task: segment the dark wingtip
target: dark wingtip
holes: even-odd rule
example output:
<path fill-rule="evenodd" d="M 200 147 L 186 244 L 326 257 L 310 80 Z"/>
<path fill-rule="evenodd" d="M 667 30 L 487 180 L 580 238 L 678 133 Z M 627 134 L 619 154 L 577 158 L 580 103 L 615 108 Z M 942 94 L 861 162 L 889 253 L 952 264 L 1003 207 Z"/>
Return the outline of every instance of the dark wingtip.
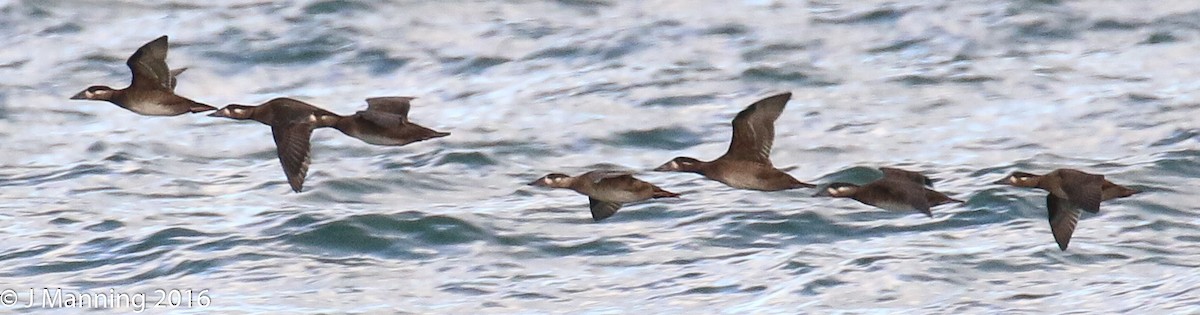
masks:
<path fill-rule="evenodd" d="M 1062 242 L 1058 242 L 1057 244 L 1060 249 L 1060 251 L 1066 251 L 1068 247 L 1069 242 L 1069 238 L 1068 240 Z"/>
<path fill-rule="evenodd" d="M 593 212 L 593 222 L 599 222 L 608 218 L 612 217 L 617 212 L 605 213 L 597 213 Z"/>

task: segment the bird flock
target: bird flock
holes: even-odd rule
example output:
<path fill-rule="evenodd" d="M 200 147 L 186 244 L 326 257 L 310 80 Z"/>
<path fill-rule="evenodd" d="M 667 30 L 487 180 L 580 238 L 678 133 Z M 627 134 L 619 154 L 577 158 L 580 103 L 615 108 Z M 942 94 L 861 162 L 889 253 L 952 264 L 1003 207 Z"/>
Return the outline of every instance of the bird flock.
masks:
<path fill-rule="evenodd" d="M 176 78 L 188 68 L 171 69 L 167 66 L 168 36 L 162 36 L 138 48 L 126 62 L 132 73 L 131 85 L 121 90 L 101 85 L 92 86 L 74 95 L 70 99 L 107 101 L 137 114 L 149 116 L 172 116 L 213 111 L 207 116 L 256 121 L 271 127 L 278 157 L 293 192 L 301 192 L 310 162 L 310 137 L 314 129 L 328 127 L 372 145 L 400 146 L 450 135 L 412 123 L 407 117 L 413 97 L 375 97 L 366 99 L 367 108 L 350 115 L 340 115 L 292 98 L 278 97 L 258 105 L 231 104 L 219 109 L 175 94 Z M 839 182 L 819 186 L 801 181 L 774 166 L 770 158 L 775 135 L 774 124 L 781 115 L 791 97 L 790 91 L 762 98 L 738 113 L 733 120 L 732 140 L 726 153 L 708 162 L 690 157 L 675 157 L 653 171 L 694 173 L 737 189 L 765 191 L 817 188 L 814 197 L 849 198 L 868 205 L 891 211 L 920 212 L 932 218 L 931 208 L 943 204 L 965 203 L 933 189 L 933 180 L 918 172 L 891 167 L 879 167 L 880 179 L 861 185 Z M 1082 211 L 1097 213 L 1102 201 L 1131 196 L 1139 191 L 1112 183 L 1103 176 L 1072 169 L 1061 168 L 1042 175 L 1016 171 L 993 184 L 1047 190 L 1046 203 L 1052 235 L 1061 250 L 1066 250 Z M 624 204 L 660 198 L 672 198 L 680 195 L 633 177 L 633 171 L 594 170 L 575 176 L 558 173 L 548 174 L 528 184 L 533 186 L 569 189 L 588 197 L 593 220 L 600 221 L 613 216 Z"/>

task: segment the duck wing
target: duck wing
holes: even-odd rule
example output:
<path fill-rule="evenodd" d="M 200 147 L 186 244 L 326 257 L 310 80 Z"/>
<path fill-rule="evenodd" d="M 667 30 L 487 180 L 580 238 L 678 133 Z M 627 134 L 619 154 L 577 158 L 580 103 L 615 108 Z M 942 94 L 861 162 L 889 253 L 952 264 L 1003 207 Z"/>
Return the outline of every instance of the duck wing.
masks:
<path fill-rule="evenodd" d="M 175 80 L 165 61 L 168 50 L 168 37 L 164 35 L 142 46 L 130 56 L 126 63 L 131 70 L 132 74 L 132 86 L 146 86 L 173 90 Z"/>
<path fill-rule="evenodd" d="M 904 180 L 909 180 L 925 186 L 933 187 L 933 183 L 930 178 L 918 172 L 910 171 L 897 168 L 887 167 L 880 167 L 879 170 L 883 173 L 885 178 L 892 178 Z"/>
<path fill-rule="evenodd" d="M 619 179 L 624 177 L 628 177 L 630 179 L 635 179 L 631 176 L 635 173 L 627 171 L 601 170 L 594 170 L 586 173 L 580 176 L 584 179 L 593 183 L 598 183 L 604 180 L 613 179 Z"/>
<path fill-rule="evenodd" d="M 770 154 L 772 149 L 774 136 L 774 123 L 780 116 L 791 96 L 790 91 L 760 100 L 752 104 L 737 114 L 733 121 L 733 134 L 728 150 L 720 159 L 727 159 L 756 162 L 771 165 Z"/>
<path fill-rule="evenodd" d="M 593 220 L 597 222 L 612 216 L 623 206 L 619 203 L 598 200 L 593 198 L 589 198 L 590 208 Z"/>
<path fill-rule="evenodd" d="M 1056 242 L 1061 250 L 1065 251 L 1067 248 L 1080 216 L 1080 212 L 1076 205 L 1067 199 L 1057 197 L 1052 194 L 1047 194 L 1047 206 L 1050 226 Z"/>
<path fill-rule="evenodd" d="M 407 119 L 407 115 L 410 109 L 410 103 L 416 97 L 377 97 L 365 99 L 368 105 L 367 111 L 372 111 L 388 113 L 398 115 L 403 119 Z"/>
<path fill-rule="evenodd" d="M 291 124 L 284 126 L 272 126 L 272 131 L 277 148 L 277 154 L 292 190 L 296 192 L 301 192 L 311 160 L 310 153 L 310 139 L 313 129 L 312 124 Z"/>
<path fill-rule="evenodd" d="M 187 70 L 189 69 L 186 67 L 182 67 L 184 68 L 173 69 L 169 71 L 170 78 L 169 87 L 172 91 L 173 91 L 177 84 L 177 77 Z"/>

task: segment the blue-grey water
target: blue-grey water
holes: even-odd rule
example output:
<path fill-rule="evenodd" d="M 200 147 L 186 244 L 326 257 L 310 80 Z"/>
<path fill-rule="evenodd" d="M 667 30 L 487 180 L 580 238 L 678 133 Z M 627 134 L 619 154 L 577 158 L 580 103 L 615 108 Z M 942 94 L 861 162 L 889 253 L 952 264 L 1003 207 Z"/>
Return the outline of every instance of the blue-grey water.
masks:
<path fill-rule="evenodd" d="M 46 288 L 87 293 L 146 293 L 146 312 L 221 313 L 608 314 L 987 313 L 1200 313 L 1200 126 L 1200 1 L 918 1 L 610 1 L 604 0 L 454 1 L 121 1 L 0 1 L 0 289 L 13 289 L 21 305 L 0 307 L 18 312 L 93 313 L 86 308 L 52 309 L 21 306 Z M 397 148 L 368 145 L 329 129 L 313 135 L 313 159 L 304 193 L 292 193 L 282 175 L 268 126 L 202 116 L 142 117 L 104 102 L 67 100 L 69 96 L 95 83 L 124 88 L 130 77 L 124 61 L 138 46 L 163 34 L 171 36 L 170 67 L 187 67 L 176 92 L 208 104 L 256 104 L 278 96 L 291 96 L 346 115 L 360 109 L 371 96 L 416 96 L 410 119 L 453 135 Z M 934 217 L 883 211 L 850 200 L 812 199 L 812 189 L 768 193 L 733 189 L 691 174 L 646 171 L 681 154 L 709 160 L 725 152 L 734 114 L 759 98 L 781 90 L 795 93 L 778 124 L 773 160 L 796 178 L 819 183 L 871 180 L 867 167 L 895 166 L 927 172 L 940 190 L 968 203 L 934 208 Z M 1110 180 L 1145 192 L 1105 203 L 1100 214 L 1084 214 L 1067 252 L 1053 245 L 1042 192 L 988 184 L 1015 170 L 1043 173 L 1063 166 L 1104 174 Z M 607 221 L 592 223 L 584 195 L 523 185 L 548 172 L 579 173 L 604 166 L 643 171 L 637 177 L 683 194 L 683 198 L 629 205 Z M 205 290 L 205 305 L 156 305 L 159 290 Z"/>

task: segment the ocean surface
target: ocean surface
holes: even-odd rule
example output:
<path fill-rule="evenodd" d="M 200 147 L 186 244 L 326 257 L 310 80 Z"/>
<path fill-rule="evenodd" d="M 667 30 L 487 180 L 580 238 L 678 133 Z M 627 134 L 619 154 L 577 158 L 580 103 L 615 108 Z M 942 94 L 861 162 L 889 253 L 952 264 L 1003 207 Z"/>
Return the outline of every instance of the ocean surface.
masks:
<path fill-rule="evenodd" d="M 307 0 L 131 1 L 0 0 L 0 300 L 1 313 L 163 312 L 201 314 L 360 313 L 367 314 L 913 314 L 1200 314 L 1200 2 L 1192 0 L 858 1 L 610 1 L 606 0 L 446 1 Z M 416 96 L 410 120 L 452 135 L 402 147 L 371 146 L 328 129 L 315 131 L 306 191 L 292 194 L 279 165 L 268 126 L 196 115 L 145 118 L 105 102 L 67 100 L 90 85 L 127 86 L 130 75 L 124 61 L 137 47 L 161 35 L 170 35 L 169 66 L 190 68 L 179 79 L 177 93 L 211 105 L 252 104 L 287 95 L 345 115 L 364 108 L 367 96 Z M 777 126 L 773 161 L 798 179 L 817 183 L 870 181 L 873 167 L 894 166 L 923 172 L 936 179 L 936 188 L 968 203 L 934 208 L 934 217 L 876 209 L 850 200 L 813 198 L 814 189 L 774 192 L 736 190 L 692 174 L 648 171 L 678 155 L 714 159 L 727 149 L 733 115 L 759 98 L 782 91 L 795 93 Z M 1068 250 L 1060 252 L 1050 234 L 1042 191 L 989 184 L 1016 170 L 1040 173 L 1075 167 L 1144 192 L 1104 203 L 1100 214 L 1084 214 Z M 549 172 L 579 173 L 598 168 L 639 170 L 638 177 L 684 196 L 626 206 L 609 220 L 592 223 L 584 195 L 524 185 Z M 142 308 L 48 305 L 42 298 L 60 288 L 64 295 L 144 295 Z"/>

